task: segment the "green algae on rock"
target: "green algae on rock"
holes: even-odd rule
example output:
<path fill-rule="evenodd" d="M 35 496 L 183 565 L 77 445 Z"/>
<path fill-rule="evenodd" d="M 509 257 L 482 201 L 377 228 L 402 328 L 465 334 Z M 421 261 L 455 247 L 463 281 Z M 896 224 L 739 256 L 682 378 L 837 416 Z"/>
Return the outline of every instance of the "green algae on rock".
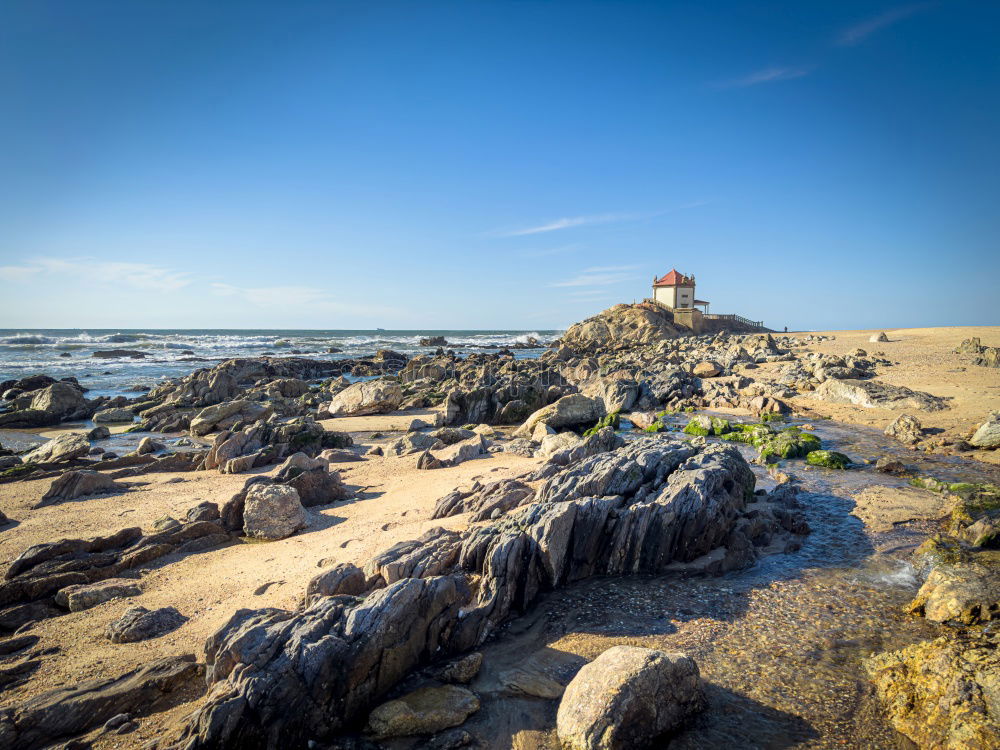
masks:
<path fill-rule="evenodd" d="M 815 450 L 808 453 L 806 457 L 806 462 L 810 465 L 836 469 L 845 469 L 850 465 L 851 461 L 845 454 L 834 451 L 826 450 Z"/>

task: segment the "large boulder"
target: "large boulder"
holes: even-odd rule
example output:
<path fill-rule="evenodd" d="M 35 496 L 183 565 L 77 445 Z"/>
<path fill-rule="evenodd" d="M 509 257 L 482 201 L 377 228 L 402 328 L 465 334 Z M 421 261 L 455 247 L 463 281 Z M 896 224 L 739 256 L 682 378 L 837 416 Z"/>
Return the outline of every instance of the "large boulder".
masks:
<path fill-rule="evenodd" d="M 70 460 L 86 455 L 91 447 L 85 435 L 74 433 L 63 433 L 50 440 L 22 457 L 24 463 L 53 463 Z"/>
<path fill-rule="evenodd" d="M 36 410 L 47 412 L 63 419 L 86 412 L 87 403 L 79 387 L 63 382 L 55 382 L 39 391 L 32 398 L 30 408 Z"/>
<path fill-rule="evenodd" d="M 97 471 L 85 470 L 67 471 L 53 481 L 49 488 L 42 497 L 39 505 L 50 503 L 75 499 L 79 497 L 101 493 L 125 490 L 126 488 L 118 484 L 110 477 Z"/>
<path fill-rule="evenodd" d="M 414 735 L 430 735 L 461 724 L 473 713 L 479 710 L 480 704 L 476 695 L 466 688 L 454 685 L 445 685 L 438 687 L 424 687 L 409 693 L 396 700 L 391 700 L 376 707 L 369 716 L 368 729 L 373 735 L 379 738 Z"/>
<path fill-rule="evenodd" d="M 247 490 L 244 503 L 244 532 L 246 536 L 264 540 L 278 540 L 289 536 L 308 525 L 308 518 L 297 491 L 289 486 L 269 484 L 254 484 Z"/>
<path fill-rule="evenodd" d="M 985 422 L 979 426 L 968 442 L 975 447 L 985 449 L 993 449 L 1000 448 L 1000 411 L 993 411 Z"/>
<path fill-rule="evenodd" d="M 576 427 L 584 425 L 589 426 L 606 415 L 605 402 L 600 398 L 592 398 L 578 393 L 564 396 L 553 403 L 534 412 L 515 433 L 518 437 L 526 437 L 531 436 L 536 426 L 542 424 L 553 429 Z"/>
<path fill-rule="evenodd" d="M 897 651 L 883 653 L 865 660 L 864 666 L 895 729 L 905 735 L 920 748 L 939 748 L 951 750 L 975 750 L 1000 747 L 1000 637 L 995 632 L 991 634 L 968 631 L 962 634 L 944 636 L 912 645 Z"/>
<path fill-rule="evenodd" d="M 694 661 L 685 655 L 634 646 L 614 646 L 581 669 L 567 687 L 558 708 L 556 723 L 559 740 L 565 750 L 626 750 L 648 746 L 657 737 L 676 728 L 689 717 L 705 708 L 706 700 L 698 669 Z"/>
<path fill-rule="evenodd" d="M 655 305 L 643 303 L 634 305 L 619 304 L 570 327 L 561 339 L 561 345 L 578 352 L 603 352 L 609 350 L 630 348 L 657 343 L 680 336 L 681 332 L 673 323 L 672 314 Z"/>
<path fill-rule="evenodd" d="M 399 383 L 382 379 L 376 379 L 356 383 L 336 394 L 326 406 L 321 408 L 321 417 L 324 413 L 332 417 L 343 416 L 356 416 L 386 413 L 396 410 L 403 401 L 403 392 Z"/>

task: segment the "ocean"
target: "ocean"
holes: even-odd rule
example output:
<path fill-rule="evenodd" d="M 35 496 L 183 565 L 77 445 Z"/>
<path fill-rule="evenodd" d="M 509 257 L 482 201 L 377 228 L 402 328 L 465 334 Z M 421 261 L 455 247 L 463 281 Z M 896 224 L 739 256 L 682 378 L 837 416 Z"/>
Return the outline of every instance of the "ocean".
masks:
<path fill-rule="evenodd" d="M 433 352 L 437 347 L 420 347 L 419 339 L 442 336 L 462 354 L 489 350 L 490 346 L 511 346 L 535 338 L 544 347 L 560 336 L 561 331 L 459 330 L 272 330 L 92 329 L 38 329 L 28 330 L 0 329 L 0 382 L 42 372 L 56 378 L 74 376 L 90 391 L 87 396 L 114 395 L 147 389 L 168 378 L 178 377 L 233 357 L 252 357 L 266 354 L 333 359 L 354 358 L 373 354 L 379 349 L 392 349 L 410 355 Z M 143 351 L 144 359 L 101 359 L 92 357 L 96 350 L 125 349 Z M 517 358 L 537 358 L 545 348 L 513 350 Z M 340 353 L 328 353 L 329 348 L 342 349 Z"/>

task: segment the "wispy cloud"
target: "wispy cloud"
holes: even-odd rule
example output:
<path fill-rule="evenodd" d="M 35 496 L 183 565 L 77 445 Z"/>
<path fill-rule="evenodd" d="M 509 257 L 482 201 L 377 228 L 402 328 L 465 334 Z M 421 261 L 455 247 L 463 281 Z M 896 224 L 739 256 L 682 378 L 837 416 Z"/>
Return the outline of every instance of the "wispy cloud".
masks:
<path fill-rule="evenodd" d="M 839 46 L 853 46 L 862 42 L 874 33 L 893 25 L 919 12 L 931 7 L 932 3 L 926 2 L 893 8 L 864 22 L 859 23 L 844 30 L 837 36 L 835 43 Z"/>
<path fill-rule="evenodd" d="M 67 275 L 91 283 L 102 283 L 123 285 L 142 290 L 165 292 L 175 291 L 192 283 L 191 275 L 144 263 L 102 261 L 91 257 L 61 258 L 38 257 L 25 261 L 20 265 L 0 267 L 0 279 L 18 282 L 42 275 Z"/>
<path fill-rule="evenodd" d="M 548 284 L 549 287 L 588 287 L 593 288 L 610 286 L 637 278 L 634 272 L 639 268 L 633 264 L 623 266 L 611 266 L 591 267 L 585 269 L 569 279 Z"/>
<path fill-rule="evenodd" d="M 500 237 L 510 237 L 527 236 L 583 226 L 642 220 L 656 217 L 676 211 L 704 205 L 710 201 L 698 200 L 652 212 L 629 212 L 609 213 L 559 218 L 542 224 L 514 230 L 499 230 L 491 232 L 491 236 Z"/>
<path fill-rule="evenodd" d="M 305 308 L 317 314 L 347 314 L 367 316 L 393 317 L 402 315 L 403 311 L 393 307 L 352 303 L 333 299 L 328 291 L 317 287 L 289 285 L 282 285 L 262 287 L 242 287 L 224 283 L 211 283 L 211 289 L 215 295 L 237 298 L 256 307 L 267 308 L 275 308 L 284 310 Z"/>
<path fill-rule="evenodd" d="M 743 77 L 724 82 L 718 85 L 722 88 L 740 88 L 801 78 L 812 72 L 812 67 L 776 67 L 761 69 Z"/>

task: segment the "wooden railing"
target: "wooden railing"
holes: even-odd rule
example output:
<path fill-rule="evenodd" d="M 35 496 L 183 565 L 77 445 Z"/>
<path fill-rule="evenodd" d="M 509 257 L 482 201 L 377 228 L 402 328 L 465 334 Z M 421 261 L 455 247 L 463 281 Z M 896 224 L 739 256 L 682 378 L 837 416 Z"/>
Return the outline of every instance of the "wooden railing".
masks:
<path fill-rule="evenodd" d="M 713 314 L 703 313 L 703 318 L 709 320 L 730 321 L 739 323 L 748 327 L 759 329 L 765 331 L 769 330 L 764 325 L 763 321 L 752 321 L 742 316 L 735 314 Z M 675 308 L 672 308 L 660 301 L 653 298 L 645 298 L 644 302 L 653 304 L 669 312 L 673 312 Z"/>

